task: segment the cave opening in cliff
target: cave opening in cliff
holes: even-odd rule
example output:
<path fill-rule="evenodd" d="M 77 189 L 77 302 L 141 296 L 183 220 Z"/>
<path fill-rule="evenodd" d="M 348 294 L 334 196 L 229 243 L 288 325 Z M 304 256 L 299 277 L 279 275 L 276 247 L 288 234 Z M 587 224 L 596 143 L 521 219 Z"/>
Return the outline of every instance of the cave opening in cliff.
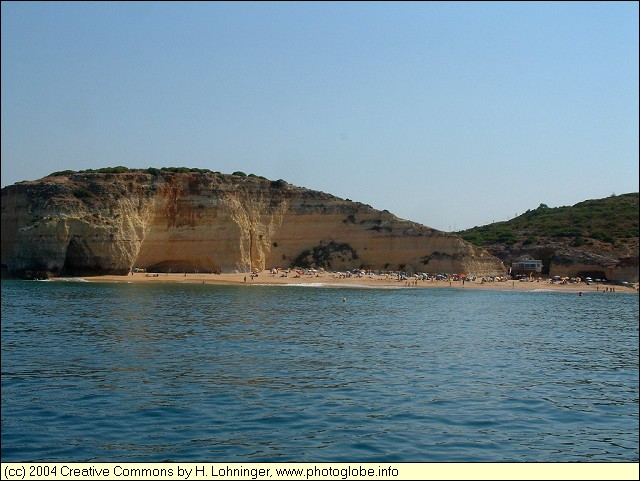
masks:
<path fill-rule="evenodd" d="M 579 277 L 583 279 L 589 277 L 593 279 L 602 279 L 606 280 L 607 276 L 605 272 L 601 270 L 594 269 L 592 270 L 583 270 L 579 271 L 576 273 L 576 277 Z"/>
<path fill-rule="evenodd" d="M 94 266 L 88 249 L 80 242 L 74 238 L 72 238 L 67 246 L 64 264 L 61 273 L 64 276 L 73 276 L 92 275 L 99 274 Z"/>

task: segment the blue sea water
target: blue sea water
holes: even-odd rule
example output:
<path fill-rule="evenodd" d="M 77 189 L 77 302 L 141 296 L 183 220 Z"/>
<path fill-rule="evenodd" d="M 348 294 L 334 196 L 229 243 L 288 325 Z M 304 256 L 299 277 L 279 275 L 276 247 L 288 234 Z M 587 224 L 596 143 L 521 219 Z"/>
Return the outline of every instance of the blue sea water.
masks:
<path fill-rule="evenodd" d="M 168 285 L 2 281 L 2 411 L 1 450 L 3 462 L 280 462 L 565 462 L 569 461 L 634 462 L 639 461 L 638 295 L 611 293 L 506 292 L 457 289 L 384 289 L 263 286 Z"/>

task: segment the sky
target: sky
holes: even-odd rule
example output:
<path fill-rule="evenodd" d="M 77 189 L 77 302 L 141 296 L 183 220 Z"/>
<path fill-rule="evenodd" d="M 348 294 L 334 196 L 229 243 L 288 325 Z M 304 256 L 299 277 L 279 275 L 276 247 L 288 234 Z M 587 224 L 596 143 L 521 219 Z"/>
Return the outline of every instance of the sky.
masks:
<path fill-rule="evenodd" d="M 639 19 L 637 2 L 39 2 L 1 2 L 1 186 L 38 179 L 56 171 L 121 166 L 132 168 L 192 167 L 227 173 L 241 171 L 348 198 L 443 231 L 456 231 L 509 219 L 541 204 L 557 207 L 639 190 Z"/>

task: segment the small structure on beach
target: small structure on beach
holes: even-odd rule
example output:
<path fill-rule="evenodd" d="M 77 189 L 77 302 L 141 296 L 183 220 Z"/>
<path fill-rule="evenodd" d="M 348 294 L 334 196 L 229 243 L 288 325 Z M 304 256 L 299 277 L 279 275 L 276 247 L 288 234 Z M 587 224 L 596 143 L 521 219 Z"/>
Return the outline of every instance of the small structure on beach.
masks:
<path fill-rule="evenodd" d="M 526 275 L 528 276 L 534 273 L 540 274 L 542 271 L 543 264 L 542 260 L 533 259 L 532 257 L 528 256 L 522 256 L 517 259 L 512 263 L 511 270 L 511 276 L 520 275 Z"/>

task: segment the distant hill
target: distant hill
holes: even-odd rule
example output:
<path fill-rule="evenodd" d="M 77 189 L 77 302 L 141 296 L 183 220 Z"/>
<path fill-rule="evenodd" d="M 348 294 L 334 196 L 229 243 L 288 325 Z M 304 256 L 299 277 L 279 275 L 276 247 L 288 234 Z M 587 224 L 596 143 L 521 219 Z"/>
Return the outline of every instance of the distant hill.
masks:
<path fill-rule="evenodd" d="M 517 258 L 526 255 L 543 260 L 543 275 L 561 272 L 576 275 L 582 273 L 611 277 L 616 269 L 624 269 L 623 278 L 637 283 L 638 277 L 639 234 L 639 193 L 630 193 L 581 202 L 571 206 L 551 208 L 543 204 L 509 221 L 495 223 L 457 232 L 464 239 L 473 244 L 484 248 L 509 265 Z"/>

